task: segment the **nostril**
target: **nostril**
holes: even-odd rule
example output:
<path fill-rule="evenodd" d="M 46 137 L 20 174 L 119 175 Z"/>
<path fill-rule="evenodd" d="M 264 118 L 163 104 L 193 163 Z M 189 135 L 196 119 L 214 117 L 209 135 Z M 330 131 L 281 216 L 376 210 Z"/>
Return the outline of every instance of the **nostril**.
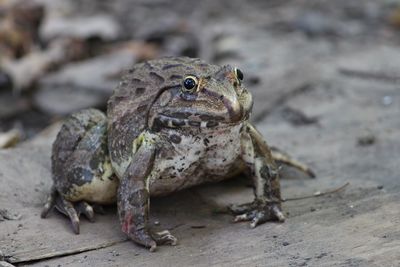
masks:
<path fill-rule="evenodd" d="M 221 94 L 219 98 L 221 99 L 219 100 L 221 100 L 225 99 L 224 98 L 223 94 L 222 96 Z"/>

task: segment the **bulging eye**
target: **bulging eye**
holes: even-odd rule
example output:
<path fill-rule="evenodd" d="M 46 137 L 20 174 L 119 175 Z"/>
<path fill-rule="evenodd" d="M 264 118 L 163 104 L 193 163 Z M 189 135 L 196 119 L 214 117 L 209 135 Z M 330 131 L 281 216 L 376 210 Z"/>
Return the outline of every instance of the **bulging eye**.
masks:
<path fill-rule="evenodd" d="M 187 92 L 193 92 L 197 90 L 198 85 L 198 81 L 196 77 L 192 76 L 188 76 L 184 79 L 183 84 L 183 90 Z"/>
<path fill-rule="evenodd" d="M 237 68 L 235 68 L 235 74 L 237 78 L 240 82 L 243 81 L 244 77 L 244 76 L 241 70 Z"/>

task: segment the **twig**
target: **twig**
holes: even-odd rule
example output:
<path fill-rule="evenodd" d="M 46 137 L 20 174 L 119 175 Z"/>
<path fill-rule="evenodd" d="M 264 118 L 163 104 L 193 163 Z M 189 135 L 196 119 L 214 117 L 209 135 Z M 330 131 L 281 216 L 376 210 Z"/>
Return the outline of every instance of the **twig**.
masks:
<path fill-rule="evenodd" d="M 344 68 L 339 68 L 338 70 L 340 74 L 347 76 L 359 78 L 363 79 L 367 79 L 378 80 L 393 83 L 400 83 L 400 76 L 396 75 L 379 72 L 368 71 L 360 70 L 356 70 Z"/>
<path fill-rule="evenodd" d="M 336 193 L 342 190 L 350 184 L 349 182 L 348 182 L 343 185 L 337 188 L 323 192 L 317 192 L 312 195 L 304 196 L 301 197 L 287 198 L 282 199 L 283 202 L 290 201 L 300 200 L 305 199 L 311 198 L 318 197 L 330 194 Z"/>

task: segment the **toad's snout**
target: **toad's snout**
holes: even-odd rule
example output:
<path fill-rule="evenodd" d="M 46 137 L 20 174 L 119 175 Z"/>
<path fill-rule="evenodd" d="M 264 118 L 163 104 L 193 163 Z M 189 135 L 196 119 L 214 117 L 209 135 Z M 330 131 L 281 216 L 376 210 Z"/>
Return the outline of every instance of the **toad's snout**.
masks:
<path fill-rule="evenodd" d="M 237 96 L 227 98 L 226 96 L 223 100 L 224 105 L 227 110 L 229 118 L 229 121 L 233 122 L 237 122 L 243 119 L 244 115 L 244 109 Z"/>
<path fill-rule="evenodd" d="M 224 105 L 227 110 L 228 115 L 231 122 L 237 122 L 248 118 L 252 109 L 253 102 L 251 94 L 246 90 L 242 90 L 244 91 L 239 95 L 238 94 L 230 95 L 229 97 L 225 97 L 223 100 Z"/>

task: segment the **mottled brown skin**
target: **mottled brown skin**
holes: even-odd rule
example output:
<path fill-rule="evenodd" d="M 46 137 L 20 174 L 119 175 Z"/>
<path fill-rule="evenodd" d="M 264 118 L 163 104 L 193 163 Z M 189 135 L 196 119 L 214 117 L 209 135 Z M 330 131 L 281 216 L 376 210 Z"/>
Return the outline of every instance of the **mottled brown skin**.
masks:
<path fill-rule="evenodd" d="M 198 59 L 184 58 L 165 58 L 138 64 L 126 72 L 108 103 L 107 117 L 99 111 L 91 109 L 74 114 L 66 121 L 53 146 L 52 165 L 54 185 L 48 201 L 42 214 L 44 218 L 54 205 L 62 212 L 69 216 L 75 232 L 79 233 L 79 214 L 84 213 L 89 219 L 93 219 L 93 205 L 110 203 L 116 200 L 123 231 L 134 241 L 154 251 L 158 244 L 168 243 L 174 245 L 178 240 L 167 231 L 156 233 L 150 229 L 148 221 L 150 196 L 166 195 L 201 183 L 218 181 L 232 177 L 240 173 L 246 174 L 254 183 L 255 200 L 251 203 L 230 207 L 236 215 L 235 221 L 250 221 L 252 227 L 269 220 L 285 221 L 281 206 L 279 176 L 274 157 L 311 174 L 307 167 L 276 151 L 272 153 L 260 134 L 248 121 L 252 107 L 252 96 L 242 85 L 243 74 L 231 66 L 219 66 L 208 64 Z M 196 86 L 187 86 L 188 81 Z"/>

